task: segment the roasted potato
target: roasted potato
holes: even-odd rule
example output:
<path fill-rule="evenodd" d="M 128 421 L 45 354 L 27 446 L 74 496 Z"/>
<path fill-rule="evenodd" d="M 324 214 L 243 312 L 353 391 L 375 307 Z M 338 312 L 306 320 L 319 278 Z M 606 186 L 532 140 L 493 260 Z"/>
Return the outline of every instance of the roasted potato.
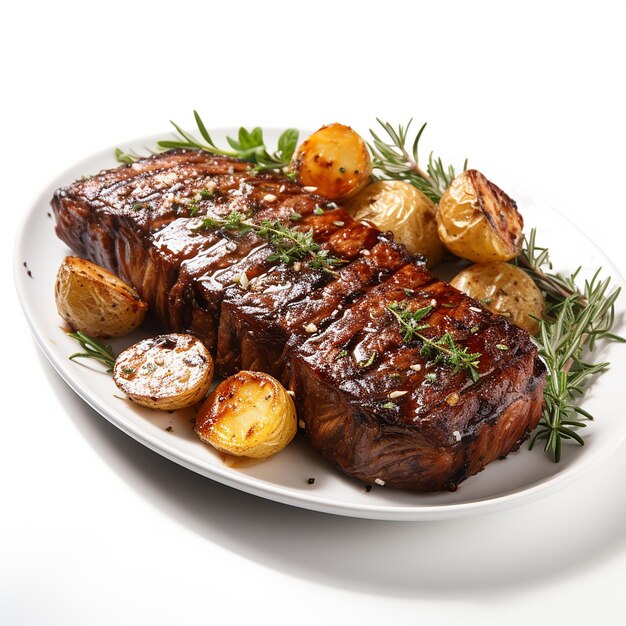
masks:
<path fill-rule="evenodd" d="M 495 313 L 506 316 L 515 324 L 523 328 L 532 334 L 537 334 L 539 327 L 539 320 L 545 315 L 545 303 L 541 292 L 530 277 L 521 269 L 508 263 L 498 262 L 486 264 L 475 264 L 463 270 L 452 279 L 451 284 L 461 291 L 483 303 L 485 307 Z"/>
<path fill-rule="evenodd" d="M 510 260 L 519 254 L 523 240 L 523 220 L 517 209 L 516 203 L 500 189 L 479 172 L 475 170 L 467 170 L 455 178 L 440 200 L 437 218 L 439 236 L 448 249 L 457 256 L 479 263 L 485 263 Z"/>
<path fill-rule="evenodd" d="M 437 207 L 429 198 L 411 184 L 401 181 L 378 181 L 368 185 L 353 198 L 349 200 L 346 206 L 356 220 L 367 220 L 383 231 L 392 231 L 396 240 L 404 244 L 411 253 L 426 256 L 429 268 L 435 265 L 443 258 L 445 248 L 438 235 L 436 219 Z"/>
<path fill-rule="evenodd" d="M 297 429 L 295 406 L 291 397 L 280 383 L 268 374 L 252 371 L 242 371 L 221 382 L 203 404 L 196 419 L 195 431 L 202 440 L 223 452 L 233 455 L 261 459 L 268 458 L 283 449 L 294 437 Z"/>
<path fill-rule="evenodd" d="M 145 317 L 148 306 L 131 287 L 110 272 L 87 260 L 72 256 L 67 256 L 61 265 L 57 273 L 55 285 L 55 297 L 57 309 L 61 317 L 76 330 L 95 337 L 111 337 L 125 335 L 140 325 Z"/>
<path fill-rule="evenodd" d="M 290 169 L 297 174 L 297 181 L 304 186 L 314 187 L 317 194 L 332 200 L 344 198 L 356 193 L 368 183 L 372 172 L 371 160 L 367 146 L 361 136 L 349 127 L 338 123 L 333 123 L 323 127 L 308 137 L 300 146 L 294 155 Z"/>
<path fill-rule="evenodd" d="M 202 400 L 207 393 L 213 378 L 214 369 L 212 356 L 200 340 L 190 335 L 172 333 L 143 340 L 123 351 L 116 360 L 113 373 L 115 384 L 131 399 L 142 406 L 164 410 L 174 410 L 188 407 Z"/>

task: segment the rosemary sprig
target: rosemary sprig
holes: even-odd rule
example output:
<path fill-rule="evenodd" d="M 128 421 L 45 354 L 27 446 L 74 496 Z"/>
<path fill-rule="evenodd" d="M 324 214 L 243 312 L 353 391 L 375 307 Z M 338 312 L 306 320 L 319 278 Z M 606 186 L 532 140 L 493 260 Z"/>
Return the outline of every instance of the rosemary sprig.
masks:
<path fill-rule="evenodd" d="M 601 268 L 597 270 L 591 279 L 584 282 L 584 288 L 580 290 L 576 282 L 581 271 L 580 267 L 568 276 L 552 273 L 542 268 L 551 268 L 548 249 L 536 246 L 536 230 L 533 229 L 516 261 L 530 276 L 544 294 L 547 306 L 546 318 L 540 321 L 539 352 L 547 368 L 547 379 L 544 394 L 544 410 L 536 432 L 530 443 L 531 450 L 537 441 L 545 440 L 544 450 L 552 455 L 556 463 L 561 459 L 562 442 L 569 439 L 583 446 L 584 442 L 577 430 L 586 426 L 586 422 L 594 417 L 575 402 L 581 397 L 593 378 L 608 368 L 609 362 L 592 363 L 583 359 L 583 353 L 594 349 L 596 342 L 601 339 L 624 342 L 622 338 L 611 332 L 615 319 L 614 305 L 620 292 L 619 287 L 610 290 L 610 278 L 600 279 Z"/>
<path fill-rule="evenodd" d="M 543 269 L 545 267 L 549 270 L 553 268 L 549 255 L 549 249 L 536 246 L 536 229 L 532 228 L 529 236 L 525 237 L 523 249 L 514 262 L 528 273 L 543 293 L 549 310 L 553 306 L 558 306 L 567 298 L 575 295 L 582 305 L 586 303 L 576 284 L 576 280 L 581 269 L 579 268 L 569 276 L 565 277 L 558 273 L 552 273 Z"/>
<path fill-rule="evenodd" d="M 309 258 L 311 267 L 332 273 L 336 267 L 346 262 L 329 254 L 328 250 L 324 249 L 313 240 L 313 230 L 304 231 L 289 227 L 279 221 L 263 220 L 259 223 L 252 222 L 247 215 L 235 211 L 223 218 L 217 217 L 206 217 L 197 228 L 202 229 L 219 228 L 243 234 L 254 230 L 259 236 L 266 238 L 276 251 L 267 257 L 269 262 L 277 261 L 288 264 Z"/>
<path fill-rule="evenodd" d="M 156 151 L 149 151 L 153 153 L 170 149 L 192 149 L 205 151 L 212 154 L 237 158 L 254 164 L 254 171 L 276 171 L 284 174 L 284 169 L 289 166 L 297 145 L 299 133 L 296 129 L 290 128 L 285 130 L 279 137 L 276 150 L 270 153 L 264 141 L 262 128 L 258 127 L 250 130 L 240 127 L 237 138 L 225 137 L 230 149 L 219 148 L 213 140 L 198 112 L 194 110 L 194 118 L 201 138 L 199 139 L 186 131 L 176 122 L 170 121 L 176 132 L 177 138 L 173 140 L 158 140 Z M 132 163 L 143 157 L 132 150 L 125 152 L 118 147 L 115 151 L 115 159 L 122 163 Z"/>
<path fill-rule="evenodd" d="M 71 337 L 79 342 L 84 352 L 78 352 L 73 354 L 68 357 L 69 359 L 82 358 L 90 358 L 99 360 L 108 366 L 107 372 L 112 372 L 116 359 L 114 354 L 110 345 L 104 345 L 94 338 L 79 331 L 66 333 Z"/>
<path fill-rule="evenodd" d="M 451 165 L 445 167 L 440 157 L 435 159 L 431 151 L 425 170 L 420 167 L 418 154 L 419 142 L 427 123 L 422 125 L 411 143 L 411 148 L 408 147 L 409 130 L 412 119 L 404 126 L 400 124 L 396 130 L 391 124 L 376 118 L 386 135 L 384 140 L 370 128 L 372 143 L 368 144 L 372 157 L 372 161 L 375 178 L 380 179 L 388 179 L 405 181 L 416 187 L 436 203 L 440 200 L 442 194 L 456 176 L 455 168 Z M 462 171 L 467 170 L 467 159 L 463 165 Z"/>
<path fill-rule="evenodd" d="M 452 368 L 454 374 L 466 370 L 475 383 L 479 378 L 480 353 L 470 353 L 467 347 L 460 347 L 451 334 L 447 332 L 438 339 L 432 339 L 427 337 L 420 332 L 430 325 L 421 321 L 433 310 L 432 306 L 424 307 L 414 311 L 402 306 L 399 302 L 393 302 L 387 307 L 396 318 L 400 326 L 403 341 L 408 342 L 416 338 L 422 341 L 421 354 L 435 363 L 441 363 Z"/>

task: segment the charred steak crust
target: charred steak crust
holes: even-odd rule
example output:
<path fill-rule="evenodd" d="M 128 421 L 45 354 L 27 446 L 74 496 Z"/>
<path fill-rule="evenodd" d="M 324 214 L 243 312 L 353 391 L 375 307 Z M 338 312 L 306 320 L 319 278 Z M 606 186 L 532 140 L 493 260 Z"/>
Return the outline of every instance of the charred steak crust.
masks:
<path fill-rule="evenodd" d="M 546 374 L 529 335 L 430 274 L 420 257 L 413 257 L 387 233 L 382 233 L 367 223 L 356 222 L 339 206 L 313 194 L 285 178 L 251 172 L 247 163 L 202 152 L 177 150 L 167 152 L 85 178 L 55 192 L 52 202 L 58 236 L 76 253 L 103 266 L 133 285 L 148 303 L 153 316 L 165 330 L 197 334 L 215 355 L 217 371 L 226 376 L 242 369 L 262 370 L 275 376 L 296 393 L 298 415 L 313 446 L 348 475 L 363 481 L 418 491 L 455 490 L 460 482 L 517 448 L 539 422 Z M 305 261 L 288 265 L 269 260 L 273 248 L 257 234 L 198 229 L 204 215 L 225 216 L 237 210 L 255 221 L 272 220 L 312 232 L 316 242 L 345 263 L 334 272 L 324 272 Z M 425 358 L 416 342 L 405 343 L 388 303 L 407 300 L 412 308 L 433 306 L 423 333 L 434 340 L 448 332 L 471 352 L 480 352 L 480 379 L 474 383 L 468 374 Z"/>

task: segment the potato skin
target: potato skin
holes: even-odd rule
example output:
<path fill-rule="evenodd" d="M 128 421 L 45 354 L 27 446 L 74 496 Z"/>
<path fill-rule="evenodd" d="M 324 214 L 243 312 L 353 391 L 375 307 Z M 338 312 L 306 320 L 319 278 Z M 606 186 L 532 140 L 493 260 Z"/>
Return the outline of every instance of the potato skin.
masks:
<path fill-rule="evenodd" d="M 511 322 L 523 328 L 533 335 L 537 334 L 539 330 L 539 323 L 536 318 L 541 319 L 545 314 L 545 302 L 541 292 L 530 277 L 522 270 L 516 266 L 502 262 L 486 264 L 474 264 L 463 270 L 450 281 L 452 285 L 469 296 L 482 301 L 485 307 L 493 312 L 509 318 Z"/>
<path fill-rule="evenodd" d="M 67 256 L 59 268 L 55 283 L 55 298 L 57 309 L 61 317 L 76 330 L 95 337 L 112 337 L 125 335 L 140 325 L 145 317 L 148 306 L 139 296 L 135 290 L 113 274 L 101 267 L 87 260 L 72 256 Z"/>
<path fill-rule="evenodd" d="M 437 218 L 439 236 L 448 249 L 456 255 L 477 263 L 485 263 L 510 260 L 520 253 L 523 241 L 523 220 L 517 209 L 516 203 L 505 193 L 476 170 L 467 170 L 455 178 L 440 200 Z"/>
<path fill-rule="evenodd" d="M 241 371 L 219 384 L 202 405 L 196 418 L 195 431 L 201 440 L 221 451 L 232 455 L 260 459 L 269 458 L 284 448 L 295 436 L 297 430 L 295 405 L 291 397 L 280 383 L 271 376 L 262 372 L 250 371 Z"/>
<path fill-rule="evenodd" d="M 355 194 L 369 182 L 372 171 L 371 158 L 366 144 L 359 134 L 347 126 L 338 123 L 334 123 L 322 127 L 303 142 L 295 153 L 290 167 L 297 175 L 297 180 L 301 185 L 315 187 L 318 195 L 333 200 L 340 199 Z"/>
<path fill-rule="evenodd" d="M 432 267 L 441 261 L 446 250 L 438 235 L 436 218 L 437 208 L 433 202 L 413 185 L 402 181 L 378 181 L 368 185 L 353 198 L 349 200 L 346 206 L 356 220 L 367 220 L 383 231 L 391 231 L 397 241 L 403 243 L 412 254 L 420 254 L 426 257 L 428 266 Z"/>
<path fill-rule="evenodd" d="M 115 362 L 113 374 L 116 385 L 133 401 L 149 408 L 164 410 L 174 410 L 188 407 L 202 400 L 207 393 L 212 382 L 214 370 L 213 360 L 210 353 L 200 340 L 188 334 L 171 333 L 150 338 L 138 342 L 121 353 Z"/>

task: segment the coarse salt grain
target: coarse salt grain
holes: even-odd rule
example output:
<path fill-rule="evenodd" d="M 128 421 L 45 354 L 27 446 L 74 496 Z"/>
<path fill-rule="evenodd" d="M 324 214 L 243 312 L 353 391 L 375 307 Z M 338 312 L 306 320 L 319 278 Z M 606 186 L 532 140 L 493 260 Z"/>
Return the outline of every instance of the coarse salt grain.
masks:
<path fill-rule="evenodd" d="M 410 366 L 410 370 L 411 369 L 415 371 L 419 371 L 422 369 L 422 365 L 420 364 L 414 364 Z"/>
<path fill-rule="evenodd" d="M 276 200 L 277 198 L 275 195 L 271 194 L 266 194 L 263 198 L 264 201 L 268 202 L 272 202 Z"/>
<path fill-rule="evenodd" d="M 295 392 L 292 390 L 287 390 L 287 394 L 291 396 L 291 397 L 295 397 Z"/>
<path fill-rule="evenodd" d="M 195 230 L 199 228 L 202 224 L 202 220 L 198 218 L 193 218 L 189 220 L 188 220 L 186 224 L 186 228 L 189 230 Z"/>
<path fill-rule="evenodd" d="M 318 187 L 314 186 L 304 186 L 302 189 L 307 192 L 312 193 L 316 191 Z"/>
<path fill-rule="evenodd" d="M 339 227 L 341 227 L 345 225 L 345 222 L 343 221 L 333 221 L 333 224 Z"/>
<path fill-rule="evenodd" d="M 292 268 L 293 266 L 294 271 L 298 272 L 299 271 L 300 271 L 302 266 L 301 263 L 302 262 L 294 262 Z"/>
<path fill-rule="evenodd" d="M 239 283 L 242 288 L 246 290 L 250 283 L 250 282 L 245 272 L 244 272 L 239 275 L 238 280 Z"/>
<path fill-rule="evenodd" d="M 451 392 L 445 399 L 446 403 L 451 406 L 455 406 L 459 402 L 460 398 L 460 395 L 456 392 Z"/>
<path fill-rule="evenodd" d="M 289 288 L 289 286 L 285 284 L 281 285 L 271 285 L 264 290 L 263 293 L 274 293 L 278 292 L 283 291 Z"/>
<path fill-rule="evenodd" d="M 279 193 L 283 193 L 285 190 L 285 185 L 283 185 L 285 184 L 281 185 L 279 189 Z"/>
<path fill-rule="evenodd" d="M 360 251 L 360 254 L 364 256 L 370 256 L 371 254 L 369 250 L 365 249 Z"/>
<path fill-rule="evenodd" d="M 385 485 L 385 481 L 380 478 L 377 478 L 373 481 L 378 485 L 383 486 Z"/>
<path fill-rule="evenodd" d="M 299 428 L 304 429 L 306 428 L 306 426 L 303 420 L 299 420 L 298 424 Z"/>
<path fill-rule="evenodd" d="M 408 392 L 404 390 L 398 390 L 396 391 L 390 392 L 388 398 L 393 399 L 401 397 L 407 394 Z"/>
<path fill-rule="evenodd" d="M 430 303 L 431 308 L 432 307 L 436 307 L 437 305 L 437 301 L 434 299 L 432 299 Z"/>
<path fill-rule="evenodd" d="M 472 306 L 471 307 L 470 305 L 469 310 L 479 313 L 483 311 L 480 308 Z"/>
<path fill-rule="evenodd" d="M 313 333 L 317 331 L 317 327 L 316 325 L 312 323 L 308 323 L 304 328 L 307 333 Z"/>
<path fill-rule="evenodd" d="M 455 431 L 453 431 L 452 435 L 453 435 L 456 441 L 461 441 L 461 433 L 457 430 Z"/>

